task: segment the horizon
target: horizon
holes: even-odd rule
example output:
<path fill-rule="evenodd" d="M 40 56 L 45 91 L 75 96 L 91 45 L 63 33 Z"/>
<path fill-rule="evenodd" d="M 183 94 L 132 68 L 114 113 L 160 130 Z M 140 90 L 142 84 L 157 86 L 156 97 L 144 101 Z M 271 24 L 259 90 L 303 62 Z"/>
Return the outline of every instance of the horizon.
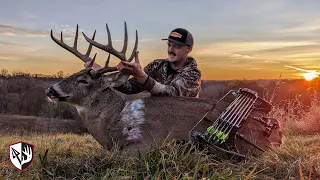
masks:
<path fill-rule="evenodd" d="M 14 71 L 10 73 L 9 71 L 3 74 L 2 70 L 8 71 L 6 70 L 8 69 L 3 68 L 1 69 L 0 70 L 0 77 L 8 77 L 23 76 L 27 77 L 27 76 L 39 78 L 66 78 L 72 75 L 72 73 L 66 73 L 62 71 L 58 71 L 58 72 L 51 74 L 32 73 L 20 71 Z M 305 81 L 305 77 L 304 79 L 302 75 L 301 77 L 293 78 L 285 78 L 285 79 L 280 77 L 271 79 L 244 79 L 246 78 L 238 79 L 202 79 L 202 81 L 239 81 L 237 80 L 243 81 L 241 80 L 248 81 L 273 81 L 282 80 L 280 81 L 287 80 L 292 81 L 301 80 Z M 320 75 L 319 77 L 313 79 L 320 79 Z"/>
<path fill-rule="evenodd" d="M 320 2 L 314 0 L 306 1 L 280 1 L 257 2 L 252 0 L 236 1 L 205 1 L 195 3 L 191 1 L 154 1 L 138 0 L 128 6 L 122 1 L 106 1 L 98 0 L 90 2 L 81 0 L 76 3 L 58 0 L 51 4 L 37 0 L 22 2 L 7 1 L 5 6 L 0 7 L 0 69 L 6 69 L 10 72 L 16 71 L 49 75 L 62 71 L 66 74 L 72 74 L 83 69 L 83 63 L 76 57 L 52 41 L 50 37 L 51 28 L 55 37 L 59 38 L 59 33 L 63 30 L 64 40 L 68 45 L 72 45 L 77 24 L 79 25 L 79 33 L 78 48 L 84 54 L 88 45 L 81 33 L 91 36 L 96 28 L 96 41 L 105 44 L 107 40 L 105 24 L 108 23 L 114 46 L 118 50 L 122 49 L 124 34 L 124 22 L 126 20 L 129 38 L 127 57 L 132 51 L 136 29 L 139 36 L 139 57 L 142 67 L 156 59 L 167 57 L 167 45 L 161 38 L 167 37 L 172 29 L 179 27 L 187 28 L 193 35 L 195 42 L 193 50 L 189 55 L 195 58 L 202 73 L 202 80 L 265 79 L 279 79 L 279 75 L 285 79 L 301 79 L 303 73 L 299 68 L 311 71 L 320 70 L 320 43 L 319 39 L 320 25 L 319 13 Z M 97 62 L 103 65 L 108 53 L 93 47 L 91 57 L 97 52 Z M 120 61 L 113 56 L 109 65 L 115 65 Z M 287 67 L 297 67 L 296 69 Z"/>

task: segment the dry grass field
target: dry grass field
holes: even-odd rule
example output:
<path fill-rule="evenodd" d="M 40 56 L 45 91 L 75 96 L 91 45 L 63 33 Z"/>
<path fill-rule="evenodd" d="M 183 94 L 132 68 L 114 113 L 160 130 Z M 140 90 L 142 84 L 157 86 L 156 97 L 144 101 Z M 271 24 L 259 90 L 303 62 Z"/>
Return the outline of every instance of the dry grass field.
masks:
<path fill-rule="evenodd" d="M 165 142 L 150 150 L 148 153 L 135 158 L 128 158 L 120 152 L 116 150 L 109 152 L 104 151 L 91 135 L 62 134 L 50 135 L 38 135 L 34 134 L 29 136 L 3 135 L 0 140 L 0 162 L 0 179 L 320 179 L 320 135 L 303 136 L 296 134 L 286 134 L 284 145 L 280 148 L 275 148 L 267 152 L 259 157 L 249 156 L 245 161 L 236 163 L 228 161 L 219 161 L 203 152 L 191 152 L 186 144 L 182 145 L 176 144 L 172 142 Z M 7 145 L 12 142 L 15 142 L 22 139 L 35 145 L 35 160 L 29 169 L 21 173 L 11 166 L 7 158 Z M 45 155 L 46 150 L 48 150 L 47 154 Z"/>

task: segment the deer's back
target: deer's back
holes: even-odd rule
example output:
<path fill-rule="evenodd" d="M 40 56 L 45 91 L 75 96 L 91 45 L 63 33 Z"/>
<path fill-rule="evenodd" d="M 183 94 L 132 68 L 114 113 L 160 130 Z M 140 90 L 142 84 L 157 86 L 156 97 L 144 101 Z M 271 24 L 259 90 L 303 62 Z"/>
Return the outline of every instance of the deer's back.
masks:
<path fill-rule="evenodd" d="M 183 97 L 171 97 L 163 96 L 161 97 L 150 97 L 144 99 L 145 107 L 145 118 L 146 122 L 144 125 L 145 132 L 148 134 L 147 137 L 152 133 L 153 134 L 153 138 L 160 139 L 166 138 L 169 133 L 171 138 L 187 140 L 189 131 L 194 127 L 197 123 L 210 109 L 214 105 L 214 101 L 206 99 Z M 197 126 L 197 130 L 203 132 L 208 126 L 212 125 L 212 122 L 203 121 Z"/>

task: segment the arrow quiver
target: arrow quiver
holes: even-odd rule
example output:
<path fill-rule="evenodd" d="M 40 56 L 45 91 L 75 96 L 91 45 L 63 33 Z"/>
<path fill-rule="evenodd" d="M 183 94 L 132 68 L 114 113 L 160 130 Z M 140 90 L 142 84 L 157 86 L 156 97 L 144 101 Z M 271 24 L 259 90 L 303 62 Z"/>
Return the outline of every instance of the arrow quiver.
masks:
<path fill-rule="evenodd" d="M 207 147 L 211 151 L 218 152 L 223 154 L 230 158 L 230 157 L 245 158 L 245 154 L 248 152 L 254 152 L 251 150 L 258 150 L 263 152 L 269 149 L 272 144 L 281 144 L 282 140 L 282 136 L 279 121 L 266 115 L 271 111 L 272 105 L 260 97 L 259 97 L 257 92 L 246 88 L 240 88 L 242 89 L 229 91 L 201 120 L 210 121 L 214 122 L 203 132 L 193 131 L 194 127 L 190 132 L 190 140 L 198 145 Z M 233 101 L 226 106 L 228 107 L 223 107 L 219 106 L 219 102 L 223 99 L 227 98 L 229 94 L 233 94 Z M 219 116 L 215 118 L 214 114 L 219 114 Z"/>

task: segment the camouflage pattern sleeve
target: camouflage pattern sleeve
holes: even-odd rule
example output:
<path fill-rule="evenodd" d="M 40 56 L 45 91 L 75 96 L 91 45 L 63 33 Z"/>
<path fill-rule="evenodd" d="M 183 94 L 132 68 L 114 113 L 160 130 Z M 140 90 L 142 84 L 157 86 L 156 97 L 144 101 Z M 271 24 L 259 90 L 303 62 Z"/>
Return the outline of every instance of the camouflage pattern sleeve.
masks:
<path fill-rule="evenodd" d="M 183 71 L 167 85 L 158 82 L 151 77 L 149 76 L 143 87 L 153 95 L 165 95 L 178 96 L 199 97 L 199 93 L 201 84 L 201 72 L 195 67 L 191 68 L 188 68 Z"/>
<path fill-rule="evenodd" d="M 136 94 L 141 92 L 144 91 L 144 90 L 141 84 L 134 78 L 130 78 L 130 79 L 121 85 L 121 86 L 113 88 L 123 93 L 128 94 Z"/>
<path fill-rule="evenodd" d="M 196 69 L 190 69 L 186 71 L 185 71 L 178 76 L 177 80 L 173 82 L 173 84 L 179 91 L 179 96 L 200 97 L 199 96 L 199 95 L 201 84 L 201 74 L 200 70 Z"/>

